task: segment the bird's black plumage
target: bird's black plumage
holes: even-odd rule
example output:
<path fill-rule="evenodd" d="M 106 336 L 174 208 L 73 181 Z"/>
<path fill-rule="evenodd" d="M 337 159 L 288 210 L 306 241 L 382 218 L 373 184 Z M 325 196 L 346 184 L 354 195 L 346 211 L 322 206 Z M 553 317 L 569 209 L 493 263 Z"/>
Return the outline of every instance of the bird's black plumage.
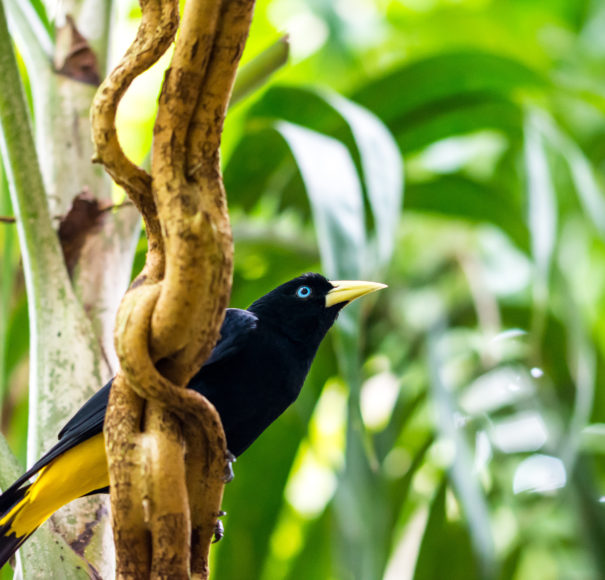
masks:
<path fill-rule="evenodd" d="M 307 274 L 283 284 L 253 303 L 247 310 L 227 309 L 218 342 L 209 358 L 187 386 L 207 397 L 217 409 L 224 427 L 229 451 L 237 457 L 295 400 L 299 393 L 319 345 L 345 303 L 325 308 L 325 296 L 334 287 L 320 274 Z M 111 381 L 85 404 L 64 427 L 59 434 L 60 441 L 88 437 L 102 430 Z M 307 297 L 301 298 L 295 294 L 302 287 L 308 287 L 312 293 Z"/>
<path fill-rule="evenodd" d="M 377 289 L 380 285 L 368 283 L 342 283 L 346 292 L 328 301 L 328 295 L 335 292 L 335 286 L 320 274 L 305 274 L 282 285 L 257 300 L 247 310 L 227 309 L 220 333 L 220 338 L 207 361 L 192 379 L 188 386 L 206 396 L 215 406 L 222 420 L 229 450 L 237 457 L 297 398 L 321 341 L 336 319 L 341 308 L 356 297 Z M 33 531 L 15 533 L 14 515 L 27 503 L 29 487 L 38 485 L 45 472 L 31 485 L 26 482 L 46 465 L 50 469 L 59 458 L 102 432 L 111 381 L 86 402 L 61 431 L 58 443 L 8 489 L 0 498 L 0 566 Z M 92 486 L 87 493 L 107 490 L 105 478 L 104 485 Z M 347 284 L 367 285 L 347 294 Z M 100 447 L 99 461 L 105 461 L 104 448 Z"/>

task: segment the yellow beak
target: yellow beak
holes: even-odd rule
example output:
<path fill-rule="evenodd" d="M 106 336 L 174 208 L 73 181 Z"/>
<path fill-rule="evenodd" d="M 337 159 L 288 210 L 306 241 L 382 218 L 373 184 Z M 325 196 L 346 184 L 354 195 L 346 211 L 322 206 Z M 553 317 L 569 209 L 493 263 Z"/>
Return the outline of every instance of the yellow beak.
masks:
<path fill-rule="evenodd" d="M 345 302 L 350 302 L 360 297 L 387 287 L 385 284 L 365 281 L 329 281 L 335 287 L 326 294 L 325 303 L 326 308 Z"/>

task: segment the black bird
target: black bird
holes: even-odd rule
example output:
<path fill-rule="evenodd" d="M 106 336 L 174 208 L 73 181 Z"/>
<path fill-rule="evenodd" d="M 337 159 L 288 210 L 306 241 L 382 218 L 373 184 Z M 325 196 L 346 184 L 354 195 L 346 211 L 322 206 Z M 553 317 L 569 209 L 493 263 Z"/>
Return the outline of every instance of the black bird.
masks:
<path fill-rule="evenodd" d="M 320 343 L 343 307 L 354 299 L 385 287 L 378 283 L 354 281 L 329 281 L 321 275 L 309 273 L 285 283 L 254 302 L 247 310 L 227 309 L 218 342 L 207 360 L 187 386 L 206 396 L 215 406 L 222 420 L 230 452 L 237 457 L 244 452 L 269 425 L 297 398 Z M 84 404 L 59 433 L 59 442 L 0 496 L 0 568 L 27 538 L 59 508 L 74 499 L 91 493 L 108 491 L 108 475 L 102 430 L 112 380 Z M 37 474 L 35 481 L 29 484 L 28 479 Z"/>

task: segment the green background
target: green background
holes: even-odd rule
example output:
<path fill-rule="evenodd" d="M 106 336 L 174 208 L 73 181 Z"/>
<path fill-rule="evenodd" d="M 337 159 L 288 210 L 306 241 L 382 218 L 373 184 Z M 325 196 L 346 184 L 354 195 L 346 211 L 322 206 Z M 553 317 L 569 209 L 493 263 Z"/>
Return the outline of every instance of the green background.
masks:
<path fill-rule="evenodd" d="M 232 106 L 224 131 L 223 166 L 235 240 L 235 271 L 231 306 L 244 307 L 274 286 L 304 271 L 320 271 L 334 279 L 371 279 L 389 284 L 389 288 L 347 310 L 322 346 L 299 400 L 235 464 L 235 480 L 225 488 L 225 538 L 212 549 L 212 578 L 277 580 L 296 579 L 593 579 L 605 577 L 605 389 L 605 202 L 603 179 L 605 156 L 605 2 L 594 0 L 353 0 L 260 0 L 257 6 L 244 63 L 289 33 L 291 60 L 261 88 Z M 3 406 L 1 427 L 16 454 L 24 460 L 26 443 L 28 359 L 27 306 L 14 225 L 0 224 L 0 390 Z M 127 151 L 138 163 L 146 159 L 162 69 L 157 66 L 134 85 L 120 111 L 120 136 Z M 121 54 L 137 26 L 138 6 L 120 2 L 112 53 Z M 5 182 L 0 195 L 0 216 L 12 213 Z M 145 240 L 140 239 L 133 274 L 144 260 Z M 41 5 L 30 2 L 52 31 Z"/>

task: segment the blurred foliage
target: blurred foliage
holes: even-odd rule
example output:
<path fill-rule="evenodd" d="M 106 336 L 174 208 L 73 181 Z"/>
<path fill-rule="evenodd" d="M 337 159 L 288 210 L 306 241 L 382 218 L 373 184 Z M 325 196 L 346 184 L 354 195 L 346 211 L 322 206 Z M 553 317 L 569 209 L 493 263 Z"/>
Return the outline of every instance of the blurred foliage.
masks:
<path fill-rule="evenodd" d="M 348 310 L 321 349 L 299 401 L 238 461 L 224 499 L 226 536 L 213 550 L 213 578 L 298 579 L 586 579 L 605 577 L 605 468 L 605 194 L 604 4 L 596 0 L 510 0 L 357 0 L 353 2 L 309 0 L 260 0 L 243 61 L 249 60 L 288 32 L 292 59 L 262 90 L 233 106 L 225 128 L 223 160 L 236 246 L 232 306 L 245 307 L 266 290 L 303 271 L 319 270 L 333 277 L 367 277 L 390 284 L 388 290 Z M 0 224 L 0 387 L 3 398 L 2 426 L 15 450 L 23 451 L 27 372 L 27 332 L 25 300 L 13 225 Z M 139 79 L 120 109 L 123 143 L 139 162 L 147 155 L 161 68 Z M 120 54 L 136 26 L 137 9 L 120 2 L 114 52 Z M 0 214 L 10 213 L 6 186 L 2 187 Z M 135 269 L 146 251 L 142 240 Z"/>

